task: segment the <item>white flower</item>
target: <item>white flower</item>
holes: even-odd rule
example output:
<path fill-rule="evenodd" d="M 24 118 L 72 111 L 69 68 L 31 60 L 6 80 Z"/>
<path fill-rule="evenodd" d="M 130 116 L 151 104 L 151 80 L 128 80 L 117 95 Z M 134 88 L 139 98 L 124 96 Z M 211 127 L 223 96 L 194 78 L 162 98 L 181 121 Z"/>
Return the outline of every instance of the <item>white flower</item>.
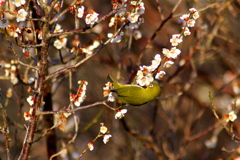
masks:
<path fill-rule="evenodd" d="M 108 130 L 106 126 L 104 126 L 104 123 L 100 123 L 100 133 L 104 134 L 107 133 Z"/>
<path fill-rule="evenodd" d="M 61 29 L 61 25 L 60 24 L 56 24 L 54 31 L 54 33 L 61 32 L 63 32 L 63 29 Z"/>
<path fill-rule="evenodd" d="M 188 14 L 184 14 L 179 18 L 185 21 L 188 21 L 189 20 L 189 16 L 191 15 Z"/>
<path fill-rule="evenodd" d="M 165 48 L 164 47 L 162 53 L 168 58 L 173 58 L 173 59 L 177 58 L 177 56 L 182 52 L 180 50 L 175 47 L 172 47 L 171 50 L 169 50 Z"/>
<path fill-rule="evenodd" d="M 154 67 L 156 66 L 140 66 L 140 70 L 137 73 L 136 82 L 141 86 L 146 86 L 148 85 L 154 80 L 152 76 L 152 71 L 156 70 L 155 69 Z"/>
<path fill-rule="evenodd" d="M 190 27 L 194 27 L 195 25 L 195 20 L 191 19 L 187 21 L 187 26 Z"/>
<path fill-rule="evenodd" d="M 193 19 L 195 19 L 195 20 L 199 18 L 199 13 L 197 12 L 196 11 L 193 15 Z"/>
<path fill-rule="evenodd" d="M 92 54 L 93 53 L 92 50 L 91 50 L 88 48 L 81 48 L 82 52 L 88 55 Z"/>
<path fill-rule="evenodd" d="M 143 14 L 144 14 L 145 10 L 144 3 L 142 2 L 139 4 L 138 5 L 136 8 L 136 13 L 140 15 Z"/>
<path fill-rule="evenodd" d="M 170 40 L 171 44 L 173 45 L 171 46 L 176 46 L 180 43 L 182 42 L 182 36 L 180 39 L 180 34 L 176 34 L 172 35 L 172 38 Z"/>
<path fill-rule="evenodd" d="M 18 78 L 16 77 L 11 77 L 10 79 L 12 84 L 14 84 L 14 85 L 18 83 Z"/>
<path fill-rule="evenodd" d="M 21 30 L 16 26 L 15 25 L 13 26 L 8 25 L 6 28 L 7 31 L 9 35 L 16 38 L 21 34 Z"/>
<path fill-rule="evenodd" d="M 82 48 L 81 49 L 82 52 L 88 55 L 92 54 L 96 48 L 100 45 L 100 42 L 96 40 L 95 40 L 92 45 L 87 46 Z"/>
<path fill-rule="evenodd" d="M 1 18 L 3 19 L 0 19 L 0 28 L 4 28 L 8 26 L 9 20 L 5 18 Z"/>
<path fill-rule="evenodd" d="M 161 58 L 160 54 L 156 54 L 154 58 L 154 60 L 152 60 L 152 63 L 150 67 L 152 68 L 149 70 L 154 71 L 160 64 L 162 59 Z"/>
<path fill-rule="evenodd" d="M 136 30 L 133 32 L 133 36 L 135 40 L 137 40 L 141 38 L 142 37 L 142 33 L 138 30 Z"/>
<path fill-rule="evenodd" d="M 230 121 L 233 122 L 237 119 L 237 115 L 233 112 L 235 111 L 231 111 L 227 116 L 226 122 Z"/>
<path fill-rule="evenodd" d="M 17 19 L 16 17 L 17 22 L 24 21 L 26 20 L 26 16 L 28 15 L 28 11 L 27 13 L 24 9 L 20 9 L 17 14 Z"/>
<path fill-rule="evenodd" d="M 24 0 L 13 0 L 12 3 L 17 7 L 18 7 L 25 4 L 27 2 Z"/>
<path fill-rule="evenodd" d="M 106 86 L 102 88 L 105 90 L 110 90 L 112 87 L 112 83 L 111 82 L 108 82 L 104 85 Z"/>
<path fill-rule="evenodd" d="M 34 77 L 30 77 L 28 80 L 28 83 L 31 84 L 34 82 L 35 82 L 35 78 Z"/>
<path fill-rule="evenodd" d="M 7 98 L 11 98 L 12 96 L 12 88 L 8 88 L 7 93 L 6 91 L 6 96 Z"/>
<path fill-rule="evenodd" d="M 103 135 L 103 141 L 105 145 L 109 140 L 110 137 L 111 139 L 112 135 L 110 134 L 107 134 Z"/>
<path fill-rule="evenodd" d="M 124 117 L 127 112 L 127 109 L 121 109 L 123 110 L 118 110 L 116 114 L 115 115 L 115 119 L 120 119 Z"/>
<path fill-rule="evenodd" d="M 155 79 L 160 79 L 167 73 L 164 71 L 160 71 L 162 70 L 158 71 L 156 75 L 155 74 Z"/>
<path fill-rule="evenodd" d="M 179 62 L 179 66 L 182 66 L 186 64 L 186 60 L 185 59 L 181 59 Z"/>
<path fill-rule="evenodd" d="M 89 142 L 88 145 L 89 150 L 92 151 L 94 150 L 94 146 L 92 142 Z"/>
<path fill-rule="evenodd" d="M 78 8 L 77 15 L 78 18 L 82 18 L 84 14 L 84 6 L 80 6 L 82 7 Z"/>
<path fill-rule="evenodd" d="M 60 39 L 56 39 L 54 42 L 54 47 L 58 48 L 56 49 L 61 49 L 66 46 L 67 40 L 67 38 L 58 38 Z"/>
<path fill-rule="evenodd" d="M 34 103 L 34 97 L 33 96 L 29 96 L 27 99 L 27 102 L 30 103 L 28 104 L 32 106 Z"/>
<path fill-rule="evenodd" d="M 191 8 L 189 9 L 190 13 L 194 13 L 198 11 L 194 8 Z"/>
<path fill-rule="evenodd" d="M 31 118 L 31 114 L 28 112 L 24 112 L 24 116 L 23 114 L 25 121 L 29 121 Z"/>
<path fill-rule="evenodd" d="M 169 60 L 165 62 L 163 66 L 163 67 L 167 68 L 171 67 L 174 63 L 175 62 Z"/>
<path fill-rule="evenodd" d="M 87 14 L 85 20 L 86 24 L 88 24 L 92 25 L 96 22 L 98 21 L 98 16 L 99 14 L 92 10 L 91 9 L 90 14 Z"/>
<path fill-rule="evenodd" d="M 115 17 L 111 17 L 109 24 L 109 27 L 113 27 L 115 24 L 115 22 L 117 18 Z"/>
<path fill-rule="evenodd" d="M 108 97 L 107 101 L 112 102 L 116 101 L 115 100 L 115 97 L 113 96 L 113 92 L 110 92 L 108 96 Z"/>
<path fill-rule="evenodd" d="M 121 42 L 122 37 L 125 34 L 123 32 L 120 32 L 120 34 L 114 37 L 114 38 L 112 33 L 108 33 L 108 38 L 112 38 L 111 40 L 111 43 L 118 43 Z M 113 37 L 113 38 L 112 37 Z"/>
<path fill-rule="evenodd" d="M 137 5 L 137 1 L 131 1 L 131 3 L 130 1 L 131 5 L 136 6 Z"/>
<path fill-rule="evenodd" d="M 38 39 L 41 40 L 42 40 L 42 30 L 39 30 L 37 31 L 38 35 Z"/>
<path fill-rule="evenodd" d="M 130 16 L 129 14 L 127 19 L 132 23 L 136 23 L 137 22 L 140 15 L 135 13 L 131 13 Z"/>
<path fill-rule="evenodd" d="M 215 148 L 217 143 L 217 137 L 216 136 L 212 136 L 211 138 L 205 141 L 205 146 L 210 149 L 211 148 Z"/>
<path fill-rule="evenodd" d="M 185 28 L 185 30 L 183 26 L 184 32 L 184 36 L 187 36 L 191 34 L 191 33 L 188 27 Z"/>
<path fill-rule="evenodd" d="M 143 74 L 142 76 L 142 71 L 139 70 L 137 74 L 137 78 L 136 82 L 141 86 L 147 86 L 152 82 L 153 82 L 154 79 L 153 78 L 151 73 L 148 74 L 144 76 Z"/>
<path fill-rule="evenodd" d="M 74 100 L 74 105 L 78 107 L 81 105 L 81 102 L 77 100 L 75 102 Z"/>
<path fill-rule="evenodd" d="M 89 49 L 93 51 L 95 49 L 100 45 L 100 42 L 96 40 L 94 40 L 93 44 L 89 46 Z"/>
<path fill-rule="evenodd" d="M 195 20 L 199 18 L 199 13 L 195 8 L 191 8 L 190 10 L 189 8 L 190 13 L 194 14 L 193 15 L 193 19 L 195 19 Z"/>

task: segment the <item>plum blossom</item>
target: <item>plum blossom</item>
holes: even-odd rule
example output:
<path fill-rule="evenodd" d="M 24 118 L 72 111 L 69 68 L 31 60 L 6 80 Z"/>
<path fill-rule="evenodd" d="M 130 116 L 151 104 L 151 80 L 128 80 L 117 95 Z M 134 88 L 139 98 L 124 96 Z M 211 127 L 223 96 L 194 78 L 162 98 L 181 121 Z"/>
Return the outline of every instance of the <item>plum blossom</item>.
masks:
<path fill-rule="evenodd" d="M 163 48 L 163 51 L 162 51 L 164 55 L 168 58 L 173 58 L 173 59 L 177 58 L 177 56 L 182 52 L 180 50 L 175 47 L 172 47 L 171 50 L 169 50 L 165 48 Z"/>
<path fill-rule="evenodd" d="M 84 6 L 82 6 L 78 8 L 77 12 L 77 16 L 78 18 L 82 18 L 84 14 Z"/>
<path fill-rule="evenodd" d="M 104 144 L 106 144 L 112 136 L 111 134 L 106 134 L 104 135 L 103 136 L 103 140 Z"/>
<path fill-rule="evenodd" d="M 92 25 L 96 22 L 98 21 L 98 16 L 99 14 L 92 10 L 91 10 L 89 14 L 87 14 L 85 20 L 86 24 L 88 24 Z"/>
<path fill-rule="evenodd" d="M 88 145 L 89 150 L 92 151 L 94 150 L 94 146 L 92 142 L 89 142 Z"/>
<path fill-rule="evenodd" d="M 66 46 L 67 40 L 67 38 L 63 37 L 65 38 L 59 38 L 54 41 L 54 47 L 58 49 L 61 49 Z"/>
<path fill-rule="evenodd" d="M 12 2 L 16 7 L 20 7 L 20 6 L 25 4 L 27 2 L 24 0 L 13 0 Z"/>
<path fill-rule="evenodd" d="M 120 111 L 119 109 L 115 115 L 115 119 L 120 119 L 124 117 L 127 112 L 127 109 L 121 109 Z"/>
<path fill-rule="evenodd" d="M 233 112 L 235 111 L 231 111 L 226 117 L 227 117 L 226 120 L 226 122 L 230 122 L 229 121 L 233 122 L 237 119 L 237 115 Z"/>
<path fill-rule="evenodd" d="M 17 15 L 16 21 L 18 21 L 16 22 L 25 21 L 28 14 L 28 11 L 27 13 L 24 9 L 20 9 L 17 14 Z"/>
<path fill-rule="evenodd" d="M 170 41 L 172 45 L 172 46 L 176 46 L 180 43 L 182 42 L 182 37 L 180 37 L 180 34 L 176 34 L 172 35 L 172 38 L 170 40 Z"/>
<path fill-rule="evenodd" d="M 158 71 L 156 75 L 155 74 L 155 79 L 160 79 L 167 73 L 164 71 L 160 71 L 162 70 Z"/>

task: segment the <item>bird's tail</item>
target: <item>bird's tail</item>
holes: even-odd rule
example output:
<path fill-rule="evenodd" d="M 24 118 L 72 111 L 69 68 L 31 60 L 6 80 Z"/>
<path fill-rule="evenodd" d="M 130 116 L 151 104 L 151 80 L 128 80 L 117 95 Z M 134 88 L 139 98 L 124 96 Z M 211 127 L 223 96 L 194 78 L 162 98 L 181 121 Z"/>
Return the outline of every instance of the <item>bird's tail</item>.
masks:
<path fill-rule="evenodd" d="M 108 75 L 108 80 L 113 84 L 114 88 L 117 88 L 121 87 L 121 83 L 120 85 L 111 75 Z"/>
<path fill-rule="evenodd" d="M 109 76 L 107 77 L 110 82 L 115 83 L 116 83 L 116 81 L 111 75 L 107 75 Z"/>

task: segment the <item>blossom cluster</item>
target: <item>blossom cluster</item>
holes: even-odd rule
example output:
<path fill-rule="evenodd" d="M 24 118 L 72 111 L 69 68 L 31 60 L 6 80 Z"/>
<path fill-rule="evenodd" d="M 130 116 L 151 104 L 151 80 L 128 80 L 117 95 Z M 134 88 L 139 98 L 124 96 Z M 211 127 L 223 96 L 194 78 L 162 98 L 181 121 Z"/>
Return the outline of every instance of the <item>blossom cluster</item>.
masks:
<path fill-rule="evenodd" d="M 74 103 L 75 105 L 79 107 L 86 97 L 86 87 L 88 84 L 88 82 L 86 81 L 82 81 L 80 80 L 78 81 L 79 87 L 77 90 L 77 94 L 75 95 L 76 94 L 72 94 L 70 97 L 70 101 Z"/>
<path fill-rule="evenodd" d="M 64 36 L 59 36 L 59 38 L 57 38 L 54 42 L 54 47 L 60 50 L 61 49 L 65 47 L 67 43 L 67 39 L 66 36 L 62 35 Z M 55 26 L 54 33 L 64 32 L 63 31 L 63 29 L 62 29 L 60 24 L 58 24 Z M 39 38 L 41 38 L 40 35 Z"/>
<path fill-rule="evenodd" d="M 5 70 L 5 75 L 7 78 L 8 76 L 10 80 L 14 85 L 18 83 L 19 80 L 18 79 L 19 70 L 18 70 L 20 66 L 20 64 L 16 61 L 12 60 L 10 63 L 6 63 L 4 66 Z"/>
<path fill-rule="evenodd" d="M 21 35 L 21 31 L 20 28 L 15 25 L 8 25 L 6 28 L 6 30 L 9 36 L 16 38 L 20 36 Z"/>
<path fill-rule="evenodd" d="M 67 119 L 71 114 L 72 113 L 65 112 L 64 113 L 56 114 L 55 115 L 55 124 L 57 125 L 59 130 L 64 131 L 64 124 L 67 120 Z"/>
<path fill-rule="evenodd" d="M 136 83 L 141 86 L 147 86 L 152 82 L 154 81 L 153 75 L 155 70 L 157 70 L 157 69 L 161 63 L 162 60 L 160 54 L 156 54 L 154 58 L 154 60 L 152 60 L 152 62 L 150 66 L 140 66 L 140 70 L 138 70 L 136 77 Z M 165 73 L 163 72 L 162 72 L 161 75 Z"/>
<path fill-rule="evenodd" d="M 113 135 L 109 134 L 109 132 L 106 126 L 104 126 L 104 123 L 100 123 L 100 131 L 97 137 L 98 138 L 99 137 L 103 137 L 103 143 L 106 144 L 112 136 Z M 94 150 L 94 142 L 96 139 L 93 141 L 88 143 L 88 148 L 90 151 Z"/>
<path fill-rule="evenodd" d="M 199 14 L 197 10 L 194 8 L 189 9 L 190 13 L 189 14 L 185 14 L 180 17 L 185 23 L 185 25 L 182 30 L 182 33 L 178 34 L 174 34 L 170 40 L 172 47 L 170 50 L 165 48 L 163 48 L 162 52 L 164 56 L 164 60 L 163 67 L 167 68 L 172 66 L 174 64 L 173 59 L 175 59 L 180 55 L 181 51 L 177 47 L 183 40 L 183 36 L 186 36 L 191 34 L 189 27 L 194 27 L 196 18 L 199 18 Z M 157 54 L 152 62 L 152 65 L 150 66 L 140 66 L 140 70 L 137 73 L 136 81 L 138 85 L 142 86 L 146 86 L 148 85 L 154 80 L 153 75 L 156 71 L 155 79 L 160 79 L 166 74 L 165 71 L 161 70 L 157 70 L 160 66 L 162 60 L 159 54 Z"/>
<path fill-rule="evenodd" d="M 33 107 L 32 107 L 34 103 L 35 98 L 33 96 L 29 96 L 27 99 L 27 101 L 30 106 L 29 111 L 28 112 L 24 112 L 23 118 L 24 116 L 25 121 L 30 121 L 32 116 Z"/>
<path fill-rule="evenodd" d="M 14 11 L 13 17 L 16 17 L 16 21 L 18 22 L 22 22 L 25 21 L 28 15 L 28 13 L 24 8 L 20 8 L 20 9 L 15 12 Z M 0 18 L 0 28 L 11 27 L 11 25 L 8 25 L 9 21 L 10 20 L 6 18 L 2 18 L 1 20 Z M 14 5 L 16 6 L 14 7 L 20 7 L 26 4 L 26 0 L 13 0 L 12 3 Z M 0 7 L 2 7 L 5 3 L 5 1 L 3 0 L 0 3 Z"/>
<path fill-rule="evenodd" d="M 141 38 L 142 36 L 141 32 L 138 30 L 140 23 L 141 25 L 144 21 L 144 20 L 141 15 L 145 13 L 145 10 L 144 3 L 140 1 L 137 1 L 133 0 L 135 1 L 130 1 L 130 11 L 128 11 L 128 1 L 114 1 L 113 6 L 113 8 L 120 8 L 120 10 L 112 17 L 111 18 L 109 23 L 109 27 L 116 27 L 119 22 L 122 22 L 129 21 L 129 24 L 125 27 L 126 31 L 125 30 L 126 35 L 132 35 L 136 40 Z M 114 37 L 113 35 L 115 34 L 111 33 L 108 33 L 108 37 L 111 38 L 111 43 L 119 43 L 124 35 L 124 32 L 120 32 L 119 34 Z"/>
<path fill-rule="evenodd" d="M 189 14 L 185 14 L 180 17 L 181 21 L 182 19 L 184 23 L 185 23 L 183 29 L 182 27 L 182 32 L 179 34 L 174 34 L 170 40 L 172 47 L 170 50 L 165 48 L 164 47 L 162 52 L 163 54 L 166 58 L 166 62 L 164 63 L 164 67 L 168 67 L 167 68 L 174 64 L 174 61 L 173 63 L 172 59 L 176 59 L 180 54 L 181 52 L 177 47 L 183 40 L 183 36 L 187 36 L 191 34 L 190 30 L 189 29 L 190 27 L 194 27 L 195 25 L 195 21 L 198 17 L 199 19 L 199 14 L 197 10 L 194 8 L 189 9 L 190 13 Z"/>
<path fill-rule="evenodd" d="M 92 42 L 93 43 L 84 47 L 81 47 L 80 49 L 83 53 L 87 55 L 87 56 L 93 54 L 94 50 L 100 46 L 100 42 L 97 40 L 95 40 Z"/>
<path fill-rule="evenodd" d="M 84 18 L 85 22 L 87 25 L 91 25 L 91 26 L 95 24 L 98 20 L 98 18 L 99 14 L 93 10 L 89 10 L 88 13 L 84 13 L 87 11 L 85 11 L 85 7 L 80 3 L 77 1 L 74 5 L 69 7 L 71 13 L 76 14 L 77 17 L 80 18 Z"/>
<path fill-rule="evenodd" d="M 106 101 L 114 102 L 115 101 L 115 97 L 113 96 L 113 92 L 111 92 L 111 89 L 113 89 L 113 84 L 111 82 L 107 82 L 105 85 L 105 87 L 103 87 L 103 93 L 104 97 L 108 97 L 108 100 Z"/>

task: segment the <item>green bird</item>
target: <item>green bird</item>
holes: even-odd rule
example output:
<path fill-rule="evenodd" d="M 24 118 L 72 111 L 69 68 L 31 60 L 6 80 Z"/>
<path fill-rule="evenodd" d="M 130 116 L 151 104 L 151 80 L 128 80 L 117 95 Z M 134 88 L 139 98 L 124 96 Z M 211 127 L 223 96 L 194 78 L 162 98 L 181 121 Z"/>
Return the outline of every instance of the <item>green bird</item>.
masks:
<path fill-rule="evenodd" d="M 115 97 L 122 102 L 128 104 L 135 106 L 139 106 L 149 102 L 153 100 L 159 95 L 161 90 L 158 84 L 154 82 L 151 82 L 148 86 L 144 87 L 142 87 L 138 85 L 130 84 L 126 84 L 124 85 L 119 83 L 115 80 L 109 75 L 108 74 L 108 79 L 110 80 L 114 87 L 111 91 L 112 92 L 116 93 L 116 95 Z"/>

